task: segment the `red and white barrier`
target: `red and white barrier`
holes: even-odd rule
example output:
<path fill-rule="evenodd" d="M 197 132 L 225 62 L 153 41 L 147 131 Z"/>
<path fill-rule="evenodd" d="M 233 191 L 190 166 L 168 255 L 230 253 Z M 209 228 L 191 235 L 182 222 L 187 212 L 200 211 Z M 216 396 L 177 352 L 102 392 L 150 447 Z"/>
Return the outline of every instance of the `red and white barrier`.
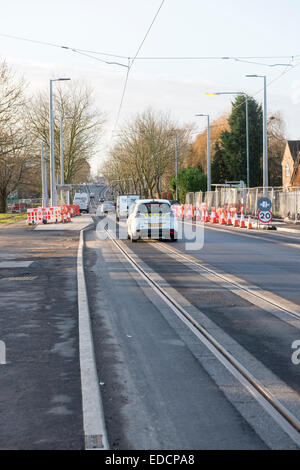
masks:
<path fill-rule="evenodd" d="M 253 223 L 250 216 L 246 218 L 244 211 L 243 209 L 239 218 L 237 209 L 235 208 L 227 209 L 220 207 L 216 210 L 214 206 L 209 213 L 208 209 L 205 203 L 200 206 L 192 206 L 188 204 L 180 206 L 175 206 L 174 209 L 177 218 L 182 220 L 187 219 L 185 220 L 201 221 L 207 223 L 226 225 L 241 228 L 253 229 Z"/>
<path fill-rule="evenodd" d="M 27 209 L 27 225 L 33 225 L 42 223 L 46 224 L 51 223 L 62 223 L 71 222 L 71 217 L 73 217 L 80 214 L 79 207 L 78 205 L 63 205 L 65 206 L 50 207 L 44 208 L 40 207 L 32 209 Z"/>

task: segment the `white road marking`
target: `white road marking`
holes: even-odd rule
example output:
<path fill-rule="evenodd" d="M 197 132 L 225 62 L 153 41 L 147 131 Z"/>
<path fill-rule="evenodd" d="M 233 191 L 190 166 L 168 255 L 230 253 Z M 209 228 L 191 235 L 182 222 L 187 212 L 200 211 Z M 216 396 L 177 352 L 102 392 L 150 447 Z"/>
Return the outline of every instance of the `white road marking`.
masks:
<path fill-rule="evenodd" d="M 0 262 L 0 268 L 26 268 L 30 266 L 33 262 L 34 261 L 2 261 L 4 262 Z"/>
<path fill-rule="evenodd" d="M 300 249 L 300 245 L 296 244 L 282 242 L 280 239 L 273 240 L 275 239 L 268 239 L 264 237 L 256 236 L 255 234 L 250 234 L 248 230 L 246 229 L 241 229 L 237 228 L 235 232 L 235 230 L 230 228 L 226 229 L 219 227 L 217 226 L 219 225 L 214 226 L 204 225 L 204 228 L 210 230 L 222 232 L 224 233 L 242 236 L 258 240 L 269 243 L 274 243 L 283 246 L 289 247 L 296 248 Z M 200 224 L 194 223 L 184 221 L 184 222 L 179 221 L 179 223 L 188 224 L 186 225 L 196 226 Z M 260 234 L 265 234 L 265 232 L 259 231 L 261 232 L 257 232 L 257 235 Z M 246 230 L 244 231 L 241 230 Z M 283 236 L 282 234 L 281 237 Z"/>

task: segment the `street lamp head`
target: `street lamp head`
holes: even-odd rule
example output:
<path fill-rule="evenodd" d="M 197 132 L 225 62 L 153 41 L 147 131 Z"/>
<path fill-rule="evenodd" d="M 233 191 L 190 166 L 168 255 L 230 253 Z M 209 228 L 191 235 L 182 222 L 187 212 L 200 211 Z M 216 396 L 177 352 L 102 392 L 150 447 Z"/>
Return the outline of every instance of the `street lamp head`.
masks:
<path fill-rule="evenodd" d="M 209 93 L 205 93 L 205 95 L 212 96 L 230 95 L 246 95 L 246 93 L 241 91 L 236 91 L 232 92 L 223 92 Z"/>
<path fill-rule="evenodd" d="M 70 78 L 60 78 L 56 80 L 60 81 L 69 81 L 72 79 Z"/>

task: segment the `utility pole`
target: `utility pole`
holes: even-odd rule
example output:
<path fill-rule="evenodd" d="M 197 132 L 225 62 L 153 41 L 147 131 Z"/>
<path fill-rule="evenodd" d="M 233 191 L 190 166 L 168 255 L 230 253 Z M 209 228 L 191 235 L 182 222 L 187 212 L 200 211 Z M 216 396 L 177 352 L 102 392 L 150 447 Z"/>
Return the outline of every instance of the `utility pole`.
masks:
<path fill-rule="evenodd" d="M 44 148 L 45 142 L 41 142 L 41 164 L 42 184 L 42 207 L 45 208 L 48 206 L 48 194 L 47 175 L 47 164 L 46 162 Z"/>
<path fill-rule="evenodd" d="M 50 131 L 50 183 L 51 205 L 54 206 L 56 202 L 56 193 L 55 162 L 54 139 L 54 131 L 53 108 L 53 82 L 58 81 L 67 81 L 71 78 L 60 78 L 58 79 L 50 79 L 50 92 L 49 109 Z"/>
<path fill-rule="evenodd" d="M 268 185 L 269 187 L 268 179 L 269 181 L 268 174 L 268 135 L 267 106 L 267 79 L 265 75 L 246 75 L 246 77 L 253 78 L 264 78 L 264 95 L 263 118 L 263 192 L 265 196 L 268 194 Z M 278 65 L 284 65 L 282 64 L 275 64 Z"/>
<path fill-rule="evenodd" d="M 198 114 L 197 117 L 207 117 L 207 191 L 210 192 L 211 190 L 211 161 L 210 142 L 210 115 L 206 114 Z"/>
<path fill-rule="evenodd" d="M 175 149 L 176 167 L 176 199 L 178 202 L 178 196 L 179 198 L 178 191 L 178 136 L 176 132 L 175 137 Z"/>
<path fill-rule="evenodd" d="M 64 185 L 64 162 L 63 143 L 63 123 L 65 119 L 72 119 L 72 117 L 70 116 L 62 116 L 60 120 L 60 165 L 61 181 L 61 185 Z M 65 191 L 61 190 L 61 198 L 63 201 L 64 197 L 64 192 Z M 68 194 L 68 198 L 69 200 L 69 196 Z"/>

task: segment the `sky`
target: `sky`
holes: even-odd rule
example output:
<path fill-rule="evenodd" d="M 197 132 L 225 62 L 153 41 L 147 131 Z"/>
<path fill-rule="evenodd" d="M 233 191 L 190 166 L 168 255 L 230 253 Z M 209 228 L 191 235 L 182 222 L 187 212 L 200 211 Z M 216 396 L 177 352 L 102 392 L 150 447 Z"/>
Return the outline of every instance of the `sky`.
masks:
<path fill-rule="evenodd" d="M 9 0 L 0 0 L 0 57 L 27 79 L 30 94 L 49 89 L 49 78 L 70 77 L 73 81 L 84 80 L 94 91 L 94 105 L 106 114 L 105 133 L 96 157 L 92 162 L 93 171 L 106 156 L 122 126 L 137 114 L 150 107 L 158 111 L 168 112 L 179 125 L 194 124 L 196 130 L 202 131 L 205 127 L 205 118 L 196 118 L 195 114 L 209 114 L 212 120 L 231 110 L 232 96 L 205 96 L 206 92 L 244 91 L 256 98 L 261 103 L 263 99 L 263 78 L 245 78 L 246 74 L 266 75 L 268 85 L 267 94 L 269 115 L 280 110 L 286 124 L 286 134 L 289 139 L 300 139 L 300 48 L 298 37 L 300 10 L 300 0 L 254 0 L 250 1 L 240 0 L 165 0 L 163 5 L 131 69 L 120 115 L 116 123 L 127 68 L 117 65 L 110 65 L 65 49 L 10 38 L 4 35 L 11 35 L 74 48 L 123 56 L 118 58 L 95 54 L 89 54 L 102 59 L 116 61 L 126 65 L 129 57 L 134 57 L 160 5 L 162 0 Z M 256 57 L 243 62 L 220 57 Z M 187 57 L 213 57 L 214 59 L 188 60 Z M 271 66 L 275 64 L 291 64 L 295 67 Z M 174 60 L 166 59 L 171 57 L 182 58 Z M 149 61 L 145 57 L 156 58 Z M 63 86 L 69 86 L 67 81 Z"/>

